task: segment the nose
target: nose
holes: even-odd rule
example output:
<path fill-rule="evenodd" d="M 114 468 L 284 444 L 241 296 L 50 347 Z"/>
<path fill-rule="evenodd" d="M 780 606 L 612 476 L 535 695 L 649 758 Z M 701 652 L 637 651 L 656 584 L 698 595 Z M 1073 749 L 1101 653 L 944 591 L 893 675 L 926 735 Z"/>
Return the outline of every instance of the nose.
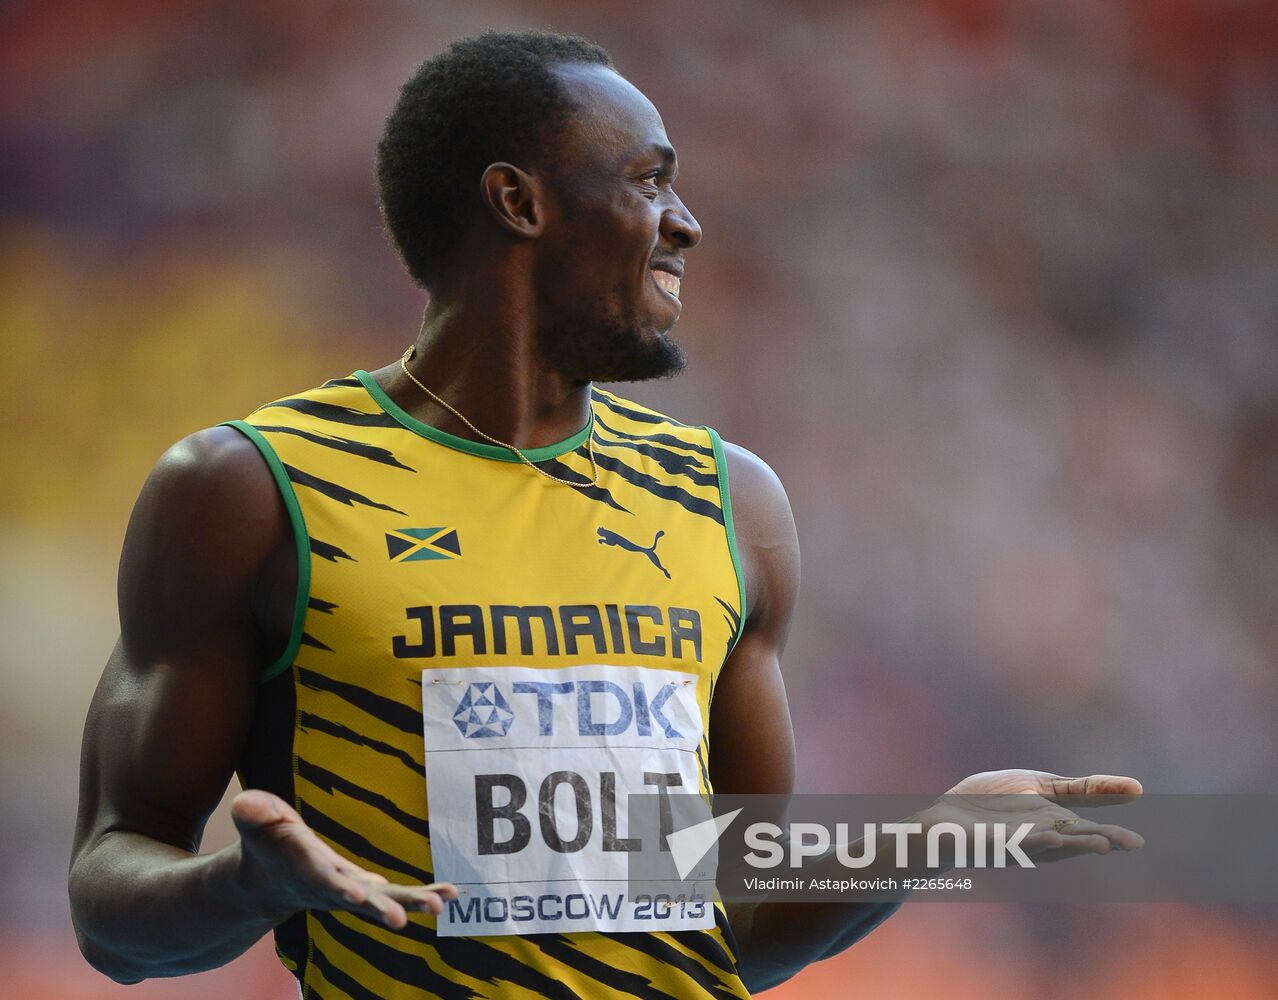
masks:
<path fill-rule="evenodd" d="M 667 242 L 683 249 L 689 249 L 698 245 L 702 238 L 702 230 L 696 219 L 678 196 L 672 190 L 670 194 L 671 204 L 662 215 L 660 230 L 662 238 Z"/>

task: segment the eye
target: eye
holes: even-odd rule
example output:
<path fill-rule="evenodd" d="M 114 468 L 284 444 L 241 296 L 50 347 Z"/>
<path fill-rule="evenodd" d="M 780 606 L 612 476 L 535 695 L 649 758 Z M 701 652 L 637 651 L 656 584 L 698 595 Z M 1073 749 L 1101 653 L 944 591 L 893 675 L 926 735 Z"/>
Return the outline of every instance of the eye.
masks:
<path fill-rule="evenodd" d="M 640 177 L 639 180 L 651 190 L 645 191 L 645 195 L 649 197 L 655 197 L 659 190 L 659 179 L 661 175 L 661 171 L 654 171 Z"/>

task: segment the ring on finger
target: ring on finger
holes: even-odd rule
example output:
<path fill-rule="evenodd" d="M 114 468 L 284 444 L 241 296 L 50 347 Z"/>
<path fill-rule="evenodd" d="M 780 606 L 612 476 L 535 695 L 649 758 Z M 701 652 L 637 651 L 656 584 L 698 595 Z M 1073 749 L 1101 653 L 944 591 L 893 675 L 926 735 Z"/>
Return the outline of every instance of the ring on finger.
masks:
<path fill-rule="evenodd" d="M 1062 833 L 1071 827 L 1081 822 L 1079 818 L 1068 818 L 1066 819 L 1057 819 L 1052 824 L 1053 832 Z"/>

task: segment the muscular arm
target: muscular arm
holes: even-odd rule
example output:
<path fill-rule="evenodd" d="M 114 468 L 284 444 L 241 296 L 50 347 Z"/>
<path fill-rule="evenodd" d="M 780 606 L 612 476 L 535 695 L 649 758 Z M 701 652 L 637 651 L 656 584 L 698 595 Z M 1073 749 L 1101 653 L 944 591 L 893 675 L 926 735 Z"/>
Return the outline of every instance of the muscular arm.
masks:
<path fill-rule="evenodd" d="M 253 719 L 261 670 L 284 646 L 296 582 L 277 568 L 294 558 L 286 512 L 266 466 L 252 444 L 232 428 L 214 428 L 189 437 L 164 455 L 142 491 L 127 532 L 119 576 L 121 636 L 104 672 L 88 714 L 83 741 L 80 804 L 69 882 L 73 920 L 83 953 L 94 967 L 121 982 L 196 972 L 223 964 L 243 952 L 272 927 L 303 907 L 357 909 L 402 927 L 405 907 L 437 909 L 434 894 L 408 888 L 394 900 L 375 883 L 384 881 L 343 861 L 307 829 L 288 804 L 264 791 L 242 793 L 232 807 L 241 841 L 214 854 L 197 855 L 204 824 L 233 775 Z"/>
<path fill-rule="evenodd" d="M 793 735 L 779 663 L 797 594 L 798 547 L 791 511 L 780 482 L 762 460 L 729 444 L 727 454 L 738 541 L 746 583 L 748 611 L 745 629 L 717 684 L 711 711 L 711 776 L 716 792 L 735 794 L 788 794 L 794 787 Z M 1130 777 L 1107 775 L 1067 778 L 1040 771 L 1004 770 L 969 776 L 907 822 L 917 822 L 924 831 L 937 823 L 958 824 L 985 837 L 991 816 L 1013 828 L 1026 821 L 1037 829 L 1021 843 L 1038 862 L 1142 847 L 1144 839 L 1123 827 L 1080 820 L 1067 806 L 1113 804 L 1140 796 L 1140 783 Z M 784 981 L 812 962 L 837 954 L 865 936 L 900 906 L 899 902 L 831 902 L 781 903 L 767 901 L 729 906 L 728 915 L 739 946 L 738 959 L 745 984 L 757 992 Z M 937 873 L 915 857 L 903 870 L 895 867 L 892 846 L 885 835 L 875 850 L 875 862 L 859 871 L 860 877 Z M 837 857 L 828 854 L 805 867 L 814 878 L 843 876 Z M 1060 818 L 1070 822 L 1067 834 L 1052 826 Z"/>
<path fill-rule="evenodd" d="M 258 675 L 265 660 L 251 612 L 260 570 L 285 534 L 286 516 L 263 464 L 250 443 L 230 427 L 200 433 L 174 447 L 162 458 L 142 491 L 128 529 L 119 575 L 121 633 L 88 712 L 82 751 L 81 796 L 70 881 L 73 916 L 83 952 L 95 967 L 121 981 L 207 969 L 239 955 L 286 913 L 264 911 L 240 882 L 238 850 L 195 856 L 205 822 L 228 784 L 252 720 Z M 230 933 L 209 935 L 215 925 Z"/>
<path fill-rule="evenodd" d="M 745 628 L 717 684 L 711 714 L 711 778 L 717 794 L 790 794 L 794 784 L 794 740 L 780 663 L 798 591 L 799 551 L 792 513 L 782 485 L 766 463 L 744 449 L 728 444 L 726 449 L 736 532 L 746 582 L 748 613 Z M 876 927 L 899 903 L 807 904 L 762 903 L 729 905 L 729 918 L 741 952 L 738 957 L 744 981 L 753 990 L 765 989 L 791 977 L 808 964 L 847 947 Z"/>
<path fill-rule="evenodd" d="M 789 502 L 778 478 L 762 460 L 738 446 L 725 443 L 735 527 L 746 587 L 747 616 L 742 633 L 716 685 L 711 715 L 711 779 L 716 792 L 726 794 L 790 794 L 794 783 L 794 743 L 780 662 L 797 596 L 799 580 L 799 554 L 797 537 Z"/>

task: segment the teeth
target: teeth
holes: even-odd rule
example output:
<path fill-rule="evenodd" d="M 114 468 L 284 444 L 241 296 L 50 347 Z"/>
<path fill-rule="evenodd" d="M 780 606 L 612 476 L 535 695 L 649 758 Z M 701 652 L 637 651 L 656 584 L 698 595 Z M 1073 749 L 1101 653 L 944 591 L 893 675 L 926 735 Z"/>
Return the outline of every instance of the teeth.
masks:
<path fill-rule="evenodd" d="M 657 270 L 653 271 L 654 279 L 658 287 L 677 298 L 679 296 L 680 284 L 680 279 L 674 275 L 667 272 Z"/>

